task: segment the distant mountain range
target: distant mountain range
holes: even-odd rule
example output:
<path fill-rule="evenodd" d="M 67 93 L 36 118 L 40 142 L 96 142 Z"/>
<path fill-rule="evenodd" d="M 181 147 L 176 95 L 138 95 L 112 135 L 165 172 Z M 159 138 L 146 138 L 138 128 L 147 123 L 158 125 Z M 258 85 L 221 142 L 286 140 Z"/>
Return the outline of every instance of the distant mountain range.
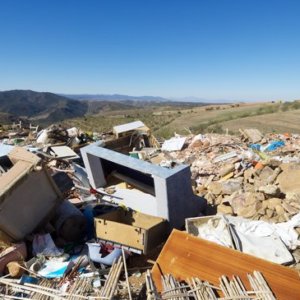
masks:
<path fill-rule="evenodd" d="M 159 102 L 170 101 L 170 99 L 162 98 L 164 97 L 154 96 L 135 96 L 125 95 L 115 94 L 111 95 L 101 94 L 59 94 L 62 96 L 72 99 L 79 100 L 100 101 L 115 101 L 119 102 L 124 101 L 133 101 L 154 102 Z"/>
<path fill-rule="evenodd" d="M 213 104 L 217 104 L 230 103 L 237 102 L 239 101 L 235 101 L 224 99 L 212 99 L 208 100 L 208 99 L 196 97 L 190 96 L 188 97 L 170 97 L 171 100 L 176 101 L 183 102 L 198 103 Z"/>
<path fill-rule="evenodd" d="M 211 103 L 215 104 L 228 103 L 236 102 L 235 101 L 223 99 L 217 99 L 209 100 L 204 98 L 194 97 L 193 96 L 187 97 L 170 97 L 166 98 L 158 96 L 135 96 L 116 94 L 109 95 L 105 94 L 59 94 L 68 98 L 77 100 L 98 101 L 114 101 L 118 102 L 129 101 L 132 103 L 137 102 L 150 102 L 154 103 L 169 102 L 177 102 L 200 103 L 207 104 Z"/>

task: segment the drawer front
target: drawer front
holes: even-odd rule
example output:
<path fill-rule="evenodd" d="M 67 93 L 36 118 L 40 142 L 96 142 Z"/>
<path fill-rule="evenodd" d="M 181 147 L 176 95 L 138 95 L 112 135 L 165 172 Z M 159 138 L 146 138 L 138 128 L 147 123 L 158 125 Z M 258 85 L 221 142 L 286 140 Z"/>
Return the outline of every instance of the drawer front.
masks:
<path fill-rule="evenodd" d="M 106 240 L 117 243 L 132 247 L 137 249 L 144 250 L 145 229 L 144 229 L 131 226 L 111 221 L 98 219 L 95 222 L 96 232 L 96 236 L 101 239 Z"/>

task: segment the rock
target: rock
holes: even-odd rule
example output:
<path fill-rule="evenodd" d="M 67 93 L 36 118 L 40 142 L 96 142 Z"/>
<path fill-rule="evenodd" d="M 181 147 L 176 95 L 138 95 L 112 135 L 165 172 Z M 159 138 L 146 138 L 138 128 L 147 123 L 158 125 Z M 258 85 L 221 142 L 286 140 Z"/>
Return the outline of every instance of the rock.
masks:
<path fill-rule="evenodd" d="M 245 170 L 244 175 L 244 181 L 246 182 L 248 182 L 252 181 L 253 183 L 254 172 L 255 174 L 255 169 L 253 168 L 249 168 Z"/>
<path fill-rule="evenodd" d="M 288 192 L 286 194 L 286 199 L 288 202 L 292 202 L 300 204 L 300 193 Z"/>
<path fill-rule="evenodd" d="M 271 198 L 269 199 L 264 201 L 264 203 L 266 203 L 268 209 L 270 209 L 274 210 L 277 205 L 280 206 L 281 206 L 281 204 L 282 200 L 279 198 Z"/>
<path fill-rule="evenodd" d="M 255 193 L 255 189 L 253 185 L 249 183 L 244 183 L 244 191 L 247 192 Z"/>
<path fill-rule="evenodd" d="M 295 208 L 299 211 L 300 211 L 300 204 L 295 202 L 290 202 L 289 205 Z"/>
<path fill-rule="evenodd" d="M 284 214 L 278 216 L 278 223 L 282 223 L 286 221 L 284 216 L 282 215 Z"/>
<path fill-rule="evenodd" d="M 199 148 L 203 146 L 203 142 L 200 140 L 196 140 L 192 141 L 192 142 L 189 146 L 189 148 Z"/>
<path fill-rule="evenodd" d="M 268 222 L 271 223 L 278 223 L 278 216 L 272 216 L 274 217 L 270 218 Z"/>
<path fill-rule="evenodd" d="M 255 191 L 258 191 L 261 186 L 265 186 L 265 181 L 264 183 L 261 179 L 260 181 L 260 178 L 255 178 L 254 180 L 254 184 L 253 184 Z"/>
<path fill-rule="evenodd" d="M 262 133 L 257 129 L 244 129 L 242 132 L 243 136 L 249 140 L 249 141 L 253 143 L 257 143 L 261 141 L 263 137 Z"/>
<path fill-rule="evenodd" d="M 263 194 L 261 193 L 251 193 L 247 192 L 245 195 L 245 200 L 244 205 L 247 206 L 252 205 L 259 201 L 263 201 L 265 198 Z"/>
<path fill-rule="evenodd" d="M 282 163 L 278 160 L 274 159 L 271 158 L 268 162 L 268 165 L 272 167 L 272 168 L 276 168 L 280 166 L 281 164 Z"/>
<path fill-rule="evenodd" d="M 259 191 L 271 196 L 275 196 L 280 194 L 280 188 L 279 190 L 278 186 L 274 185 L 265 185 L 267 186 L 262 186 L 258 189 Z"/>
<path fill-rule="evenodd" d="M 284 172 L 292 170 L 300 170 L 300 164 L 292 163 L 283 163 L 280 165 L 280 169 Z"/>
<path fill-rule="evenodd" d="M 217 207 L 217 212 L 219 213 L 228 214 L 232 215 L 233 213 L 232 207 L 227 205 L 221 204 Z"/>
<path fill-rule="evenodd" d="M 219 177 L 222 177 L 226 175 L 235 170 L 235 166 L 231 164 L 227 165 L 226 165 L 222 168 L 221 169 L 219 172 Z"/>
<path fill-rule="evenodd" d="M 212 194 L 217 195 L 221 194 L 222 190 L 222 184 L 219 182 L 213 182 L 208 185 L 208 189 Z"/>
<path fill-rule="evenodd" d="M 259 207 L 258 203 L 255 203 L 255 204 L 249 206 L 243 207 L 241 207 L 237 210 L 237 214 L 240 216 L 247 218 L 252 218 L 256 216 L 259 209 Z"/>
<path fill-rule="evenodd" d="M 277 178 L 281 171 L 281 169 L 280 168 L 276 168 L 273 172 L 273 174 L 267 178 L 267 183 L 269 184 L 273 184 Z"/>
<path fill-rule="evenodd" d="M 235 214 L 248 218 L 252 218 L 255 214 L 259 214 L 259 210 L 263 207 L 261 201 L 264 200 L 263 195 L 260 193 L 244 193 L 234 197 L 231 201 L 231 205 Z"/>
<path fill-rule="evenodd" d="M 221 195 L 219 195 L 215 200 L 214 204 L 217 205 L 221 204 L 223 201 L 223 196 Z"/>
<path fill-rule="evenodd" d="M 268 207 L 268 200 L 264 200 L 266 201 L 262 201 L 262 209 L 267 209 Z M 274 208 L 275 208 L 275 207 L 274 206 Z"/>
<path fill-rule="evenodd" d="M 211 192 L 216 195 L 222 194 L 229 195 L 241 189 L 241 185 L 240 180 L 232 179 L 234 180 L 221 181 L 213 182 L 209 184 L 208 189 Z"/>
<path fill-rule="evenodd" d="M 266 208 L 262 207 L 256 212 L 260 215 L 265 215 L 266 213 Z"/>
<path fill-rule="evenodd" d="M 289 221 L 291 219 L 291 215 L 285 212 L 283 216 L 284 216 L 285 222 Z"/>
<path fill-rule="evenodd" d="M 205 198 L 209 204 L 214 204 L 216 198 L 214 194 L 210 192 L 208 192 L 205 196 Z"/>
<path fill-rule="evenodd" d="M 259 178 L 263 185 L 267 185 L 271 177 L 274 176 L 274 170 L 268 166 L 265 166 L 261 171 L 259 175 Z"/>
<path fill-rule="evenodd" d="M 280 205 L 276 205 L 275 208 L 276 212 L 280 217 L 284 215 L 285 211 L 283 207 Z"/>
<path fill-rule="evenodd" d="M 300 169 L 296 168 L 295 169 L 292 165 L 288 165 L 290 166 L 280 174 L 279 174 L 277 178 L 277 182 L 281 191 L 282 192 L 286 194 L 287 193 L 292 193 L 290 192 L 296 193 L 300 193 Z"/>
<path fill-rule="evenodd" d="M 266 215 L 268 219 L 272 218 L 272 217 L 274 214 L 274 210 L 270 209 L 266 209 Z"/>
<path fill-rule="evenodd" d="M 287 203 L 288 202 L 283 201 L 282 204 L 282 206 L 289 214 L 294 215 L 298 213 L 300 211 Z"/>

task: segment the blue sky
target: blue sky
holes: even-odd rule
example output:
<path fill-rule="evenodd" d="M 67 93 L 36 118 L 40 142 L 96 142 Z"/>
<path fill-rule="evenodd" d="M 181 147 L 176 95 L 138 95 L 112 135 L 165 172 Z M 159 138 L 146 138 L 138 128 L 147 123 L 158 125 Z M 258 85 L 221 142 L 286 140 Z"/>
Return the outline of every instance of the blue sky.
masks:
<path fill-rule="evenodd" d="M 300 1 L 281 0 L 181 0 L 105 0 L 0 0 L 0 90 L 17 89 L 27 89 L 65 93 L 90 93 L 144 95 L 158 95 L 166 97 L 179 97 L 192 96 L 210 100 L 217 99 L 242 100 L 300 99 Z"/>

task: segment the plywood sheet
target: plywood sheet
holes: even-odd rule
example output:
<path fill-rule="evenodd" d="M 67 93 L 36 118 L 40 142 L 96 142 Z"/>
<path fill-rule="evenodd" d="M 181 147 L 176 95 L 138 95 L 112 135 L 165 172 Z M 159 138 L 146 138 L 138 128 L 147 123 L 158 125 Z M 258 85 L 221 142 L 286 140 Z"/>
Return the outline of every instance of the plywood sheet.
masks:
<path fill-rule="evenodd" d="M 216 244 L 190 235 L 185 232 L 173 230 L 170 236 L 158 258 L 152 270 L 154 280 L 159 290 L 161 290 L 161 274 L 172 274 L 178 279 L 183 280 L 193 277 L 198 277 L 215 285 L 219 284 L 218 278 L 222 275 L 226 275 L 230 277 L 234 275 L 240 276 L 248 289 L 249 287 L 246 274 L 251 273 L 255 270 L 261 272 L 269 284 L 277 299 L 290 300 L 295 299 L 300 299 L 300 278 L 299 274 L 296 270 L 266 261 Z"/>

